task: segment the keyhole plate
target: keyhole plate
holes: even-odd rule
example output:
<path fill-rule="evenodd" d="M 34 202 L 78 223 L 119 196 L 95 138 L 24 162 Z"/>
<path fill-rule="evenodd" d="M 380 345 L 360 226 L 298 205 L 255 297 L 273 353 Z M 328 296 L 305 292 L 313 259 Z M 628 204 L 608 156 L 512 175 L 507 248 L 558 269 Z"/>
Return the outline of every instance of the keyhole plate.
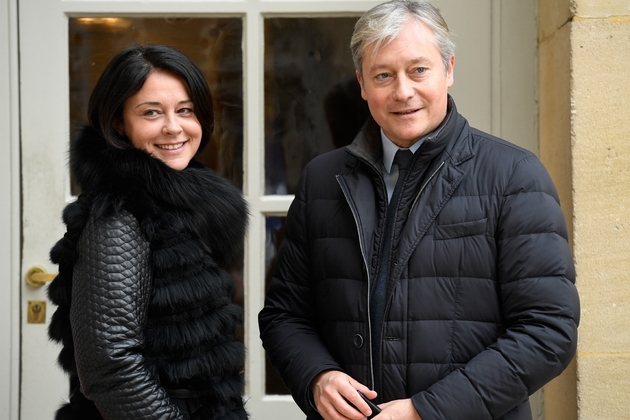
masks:
<path fill-rule="evenodd" d="M 30 323 L 42 324 L 46 322 L 46 301 L 28 301 L 27 322 Z"/>

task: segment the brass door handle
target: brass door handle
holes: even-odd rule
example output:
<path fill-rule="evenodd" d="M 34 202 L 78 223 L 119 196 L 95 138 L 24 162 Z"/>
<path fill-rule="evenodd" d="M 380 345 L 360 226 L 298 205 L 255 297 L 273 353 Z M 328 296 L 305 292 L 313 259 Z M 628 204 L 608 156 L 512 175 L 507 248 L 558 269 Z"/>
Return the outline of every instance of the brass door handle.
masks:
<path fill-rule="evenodd" d="M 26 283 L 30 286 L 38 288 L 44 286 L 48 282 L 50 282 L 56 278 L 57 273 L 47 273 L 43 267 L 39 266 L 33 266 L 27 271 L 26 276 Z"/>

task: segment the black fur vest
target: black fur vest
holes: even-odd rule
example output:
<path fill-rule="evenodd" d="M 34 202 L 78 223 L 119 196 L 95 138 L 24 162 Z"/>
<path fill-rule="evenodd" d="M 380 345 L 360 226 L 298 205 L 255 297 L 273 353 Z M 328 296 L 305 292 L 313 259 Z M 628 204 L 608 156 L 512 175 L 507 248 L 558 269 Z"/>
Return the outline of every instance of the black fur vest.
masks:
<path fill-rule="evenodd" d="M 244 390 L 243 372 L 245 355 L 244 348 L 237 335 L 242 319 L 242 309 L 231 302 L 234 284 L 226 269 L 242 257 L 243 240 L 247 224 L 247 208 L 241 193 L 228 182 L 194 159 L 185 170 L 176 171 L 142 151 L 133 148 L 120 150 L 108 147 L 101 135 L 93 128 L 85 127 L 71 144 L 70 167 L 82 188 L 81 196 L 64 210 L 63 217 L 68 233 L 51 249 L 51 260 L 59 266 L 59 274 L 49 287 L 49 297 L 58 307 L 49 326 L 49 336 L 63 346 L 58 359 L 61 366 L 70 376 L 71 403 L 61 408 L 57 418 L 80 419 L 101 419 L 94 405 L 81 394 L 77 375 L 69 314 L 71 305 L 72 275 L 78 253 L 76 245 L 89 217 L 110 216 L 122 211 L 130 213 L 137 219 L 142 234 L 150 245 L 150 266 L 153 274 L 147 320 L 144 332 L 146 348 L 142 351 L 148 367 L 165 388 L 190 388 L 195 390 L 204 404 L 192 419 L 246 419 L 242 398 Z"/>

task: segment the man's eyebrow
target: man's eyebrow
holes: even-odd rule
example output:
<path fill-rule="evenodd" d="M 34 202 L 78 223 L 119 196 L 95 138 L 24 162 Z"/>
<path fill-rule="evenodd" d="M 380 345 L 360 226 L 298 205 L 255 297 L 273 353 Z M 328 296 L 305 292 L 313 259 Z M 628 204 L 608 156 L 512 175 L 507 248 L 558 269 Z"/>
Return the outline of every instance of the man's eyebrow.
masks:
<path fill-rule="evenodd" d="M 406 63 L 406 66 L 417 65 L 422 64 L 426 64 L 430 62 L 426 57 L 418 57 L 416 58 L 411 60 Z M 374 72 L 387 69 L 391 66 L 390 65 L 383 63 L 381 64 L 377 64 L 371 67 L 370 66 L 369 72 Z"/>

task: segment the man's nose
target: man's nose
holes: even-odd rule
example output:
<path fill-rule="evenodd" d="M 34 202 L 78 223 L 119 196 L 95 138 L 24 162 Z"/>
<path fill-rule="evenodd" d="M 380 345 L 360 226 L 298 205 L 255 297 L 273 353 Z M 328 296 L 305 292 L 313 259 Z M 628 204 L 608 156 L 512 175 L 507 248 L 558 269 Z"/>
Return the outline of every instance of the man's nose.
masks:
<path fill-rule="evenodd" d="M 414 90 L 411 82 L 406 76 L 400 76 L 396 78 L 394 88 L 393 97 L 396 101 L 400 101 L 404 102 L 411 98 L 414 94 Z"/>

